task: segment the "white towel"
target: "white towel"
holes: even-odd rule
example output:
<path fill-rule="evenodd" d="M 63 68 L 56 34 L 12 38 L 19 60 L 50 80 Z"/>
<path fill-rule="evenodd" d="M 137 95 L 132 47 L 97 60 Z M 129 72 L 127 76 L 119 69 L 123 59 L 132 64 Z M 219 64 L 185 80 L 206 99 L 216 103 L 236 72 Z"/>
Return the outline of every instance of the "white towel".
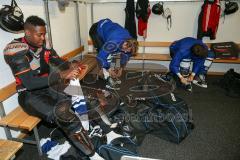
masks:
<path fill-rule="evenodd" d="M 57 145 L 53 147 L 50 151 L 47 152 L 48 158 L 54 159 L 55 160 L 59 160 L 61 156 L 62 155 L 66 153 L 71 146 L 68 141 L 65 141 L 65 143 L 61 145 Z"/>

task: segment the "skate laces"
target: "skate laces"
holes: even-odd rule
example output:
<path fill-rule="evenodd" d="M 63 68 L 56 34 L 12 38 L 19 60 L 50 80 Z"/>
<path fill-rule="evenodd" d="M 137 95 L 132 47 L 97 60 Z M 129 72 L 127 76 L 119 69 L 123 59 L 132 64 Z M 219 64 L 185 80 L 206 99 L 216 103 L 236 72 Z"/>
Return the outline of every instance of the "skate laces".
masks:
<path fill-rule="evenodd" d="M 102 137 L 103 135 L 102 130 L 99 125 L 96 125 L 96 126 L 92 128 L 92 130 L 89 135 L 90 139 L 91 138 L 94 136 Z"/>

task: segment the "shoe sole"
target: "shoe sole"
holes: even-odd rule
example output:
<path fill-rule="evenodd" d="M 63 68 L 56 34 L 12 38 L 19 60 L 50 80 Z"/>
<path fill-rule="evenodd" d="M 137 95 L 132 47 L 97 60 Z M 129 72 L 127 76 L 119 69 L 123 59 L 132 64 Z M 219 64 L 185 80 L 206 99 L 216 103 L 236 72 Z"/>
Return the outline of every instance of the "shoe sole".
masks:
<path fill-rule="evenodd" d="M 201 85 L 197 83 L 199 82 L 195 80 L 194 79 L 192 83 L 202 88 L 207 88 L 207 85 Z"/>

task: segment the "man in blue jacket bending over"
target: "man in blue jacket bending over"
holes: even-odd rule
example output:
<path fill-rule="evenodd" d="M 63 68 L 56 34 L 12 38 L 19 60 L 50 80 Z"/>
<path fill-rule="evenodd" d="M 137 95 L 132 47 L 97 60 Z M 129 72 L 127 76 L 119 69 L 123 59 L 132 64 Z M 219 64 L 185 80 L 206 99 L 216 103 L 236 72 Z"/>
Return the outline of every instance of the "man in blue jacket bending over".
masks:
<path fill-rule="evenodd" d="M 122 75 L 122 71 L 123 69 L 126 65 L 130 57 L 136 55 L 138 47 L 138 43 L 137 40 L 132 38 L 127 30 L 118 24 L 113 22 L 109 19 L 103 19 L 93 24 L 90 29 L 89 34 L 93 42 L 93 44 L 97 51 L 98 52 L 97 59 L 102 69 L 104 77 L 104 79 L 108 80 L 108 84 L 109 85 L 105 86 L 111 89 L 116 89 L 117 84 L 122 83 L 119 81 L 115 81 L 116 79 Z M 120 68 L 116 69 L 115 67 L 116 63 L 116 59 L 113 57 L 117 55 L 120 55 Z"/>
<path fill-rule="evenodd" d="M 191 90 L 191 82 L 201 87 L 206 88 L 207 88 L 206 76 L 207 72 L 211 65 L 214 57 L 213 53 L 209 50 L 207 45 L 202 42 L 202 40 L 199 40 L 191 37 L 187 37 L 182 39 L 181 39 L 172 43 L 170 47 L 170 54 L 172 58 L 171 62 L 170 63 L 170 70 L 181 83 L 182 85 L 186 87 L 187 90 Z M 193 62 L 192 69 L 190 73 L 191 63 L 192 62 Z"/>

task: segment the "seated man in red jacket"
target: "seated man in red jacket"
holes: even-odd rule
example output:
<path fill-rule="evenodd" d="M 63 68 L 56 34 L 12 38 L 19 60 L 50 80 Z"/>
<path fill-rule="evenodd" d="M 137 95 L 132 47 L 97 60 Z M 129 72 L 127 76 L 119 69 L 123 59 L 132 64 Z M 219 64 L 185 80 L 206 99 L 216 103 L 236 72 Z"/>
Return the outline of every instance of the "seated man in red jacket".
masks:
<path fill-rule="evenodd" d="M 25 34 L 24 37 L 16 39 L 9 43 L 4 50 L 4 57 L 6 62 L 10 67 L 17 83 L 16 87 L 18 94 L 18 101 L 24 111 L 31 115 L 36 116 L 49 123 L 55 124 L 65 132 L 69 139 L 79 151 L 90 157 L 94 155 L 95 153 L 93 145 L 90 140 L 80 121 L 71 109 L 72 106 L 71 97 L 66 94 L 57 92 L 52 89 L 51 86 L 62 82 L 62 78 L 68 80 L 75 79 L 79 73 L 79 68 L 75 67 L 69 63 L 64 61 L 58 56 L 56 52 L 47 41 L 45 38 L 46 29 L 44 20 L 36 16 L 31 16 L 26 19 L 24 26 L 24 30 Z M 52 72 L 53 66 L 60 68 L 61 72 Z M 37 69 L 32 68 L 32 64 L 37 65 Z"/>

